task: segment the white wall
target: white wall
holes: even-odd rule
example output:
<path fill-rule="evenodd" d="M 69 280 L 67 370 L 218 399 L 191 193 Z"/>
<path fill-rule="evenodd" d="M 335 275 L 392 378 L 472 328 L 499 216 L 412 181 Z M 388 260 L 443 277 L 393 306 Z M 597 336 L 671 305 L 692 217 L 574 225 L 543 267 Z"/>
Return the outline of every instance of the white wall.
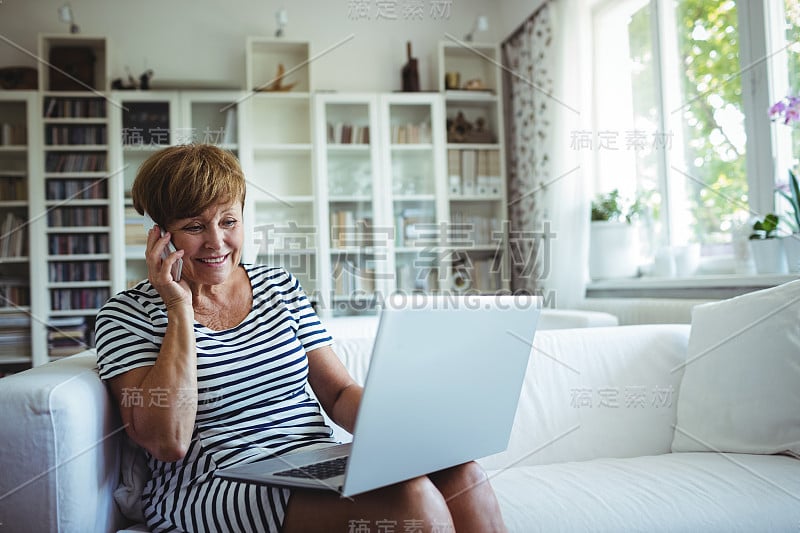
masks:
<path fill-rule="evenodd" d="M 430 13 L 433 4 L 447 0 L 421 0 L 424 10 L 420 20 L 406 17 L 399 9 L 407 3 L 399 0 L 384 2 L 397 7 L 396 20 L 378 19 L 376 0 L 361 0 L 372 9 L 367 19 L 357 19 L 350 10 L 354 0 L 296 0 L 292 2 L 276 0 L 71 0 L 71 4 L 82 34 L 108 36 L 111 46 L 111 79 L 123 76 L 127 65 L 136 77 L 148 67 L 155 71 L 154 83 L 166 80 L 200 80 L 234 88 L 242 88 L 244 84 L 244 53 L 246 37 L 252 35 L 271 36 L 275 29 L 275 11 L 286 6 L 289 18 L 285 39 L 311 41 L 312 56 L 353 34 L 352 40 L 314 62 L 314 89 L 380 91 L 399 90 L 401 83 L 400 71 L 406 60 L 406 40 L 412 41 L 413 54 L 418 60 L 422 90 L 435 90 L 437 86 L 437 43 L 449 33 L 461 39 L 472 25 L 477 13 L 489 16 L 489 30 L 476 35 L 476 42 L 499 42 L 530 14 L 542 0 L 506 0 L 502 3 L 485 0 L 450 0 L 448 16 L 436 18 Z M 58 20 L 57 10 L 64 0 L 4 0 L 0 4 L 0 66 L 36 66 L 36 59 L 14 47 L 8 40 L 32 53 L 36 53 L 38 33 L 66 33 L 68 27 Z"/>

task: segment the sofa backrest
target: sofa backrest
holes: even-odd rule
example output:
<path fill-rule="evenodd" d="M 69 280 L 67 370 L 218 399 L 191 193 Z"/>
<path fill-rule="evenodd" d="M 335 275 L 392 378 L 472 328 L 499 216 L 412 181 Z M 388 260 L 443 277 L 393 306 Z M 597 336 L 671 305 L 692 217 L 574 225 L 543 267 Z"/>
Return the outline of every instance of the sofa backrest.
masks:
<path fill-rule="evenodd" d="M 517 465 L 532 465 L 585 460 L 597 457 L 631 457 L 669 453 L 673 436 L 679 386 L 683 373 L 681 363 L 685 361 L 689 330 L 689 325 L 641 325 L 634 326 L 537 331 L 508 448 L 505 452 L 480 460 L 485 468 L 495 470 Z M 372 345 L 372 338 L 349 338 L 337 341 L 334 350 L 357 381 L 363 383 L 367 372 Z M 336 437 L 347 442 L 350 436 L 336 427 Z"/>
<path fill-rule="evenodd" d="M 9 531 L 82 533 L 114 531 L 126 525 L 112 498 L 119 479 L 119 443 L 124 431 L 105 387 L 95 372 L 95 352 L 88 351 L 0 380 L 0 427 L 2 446 L 0 450 L 0 523 Z"/>

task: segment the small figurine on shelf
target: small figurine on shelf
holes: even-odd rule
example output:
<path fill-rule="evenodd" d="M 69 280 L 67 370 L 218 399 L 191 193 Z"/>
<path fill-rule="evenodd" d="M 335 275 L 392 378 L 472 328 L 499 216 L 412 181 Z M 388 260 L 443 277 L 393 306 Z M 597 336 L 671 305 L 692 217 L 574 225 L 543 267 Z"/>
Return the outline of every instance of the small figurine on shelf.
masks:
<path fill-rule="evenodd" d="M 412 57 L 411 46 L 411 42 L 407 41 L 407 53 L 408 61 L 402 70 L 402 92 L 417 92 L 420 90 L 418 70 L 417 63 L 417 59 Z"/>
<path fill-rule="evenodd" d="M 128 84 L 126 85 L 121 78 L 114 79 L 111 86 L 113 90 L 133 90 L 137 89 L 137 81 L 132 75 L 129 68 L 125 67 L 127 75 Z"/>
<path fill-rule="evenodd" d="M 447 142 L 466 142 L 467 136 L 472 128 L 472 124 L 468 121 L 466 119 L 463 112 L 459 111 L 454 119 L 447 119 Z"/>
<path fill-rule="evenodd" d="M 257 92 L 289 92 L 296 84 L 296 82 L 290 83 L 284 85 L 285 71 L 285 66 L 280 62 L 277 67 L 277 74 L 273 81 L 266 84 L 254 88 L 253 90 Z"/>
<path fill-rule="evenodd" d="M 142 90 L 146 90 L 150 89 L 150 80 L 154 73 L 152 69 L 149 69 L 142 73 L 139 79 L 140 79 L 140 84 L 139 88 Z"/>
<path fill-rule="evenodd" d="M 475 78 L 467 81 L 464 87 L 467 90 L 476 90 L 483 91 L 487 90 L 487 89 L 483 82 L 480 78 Z"/>

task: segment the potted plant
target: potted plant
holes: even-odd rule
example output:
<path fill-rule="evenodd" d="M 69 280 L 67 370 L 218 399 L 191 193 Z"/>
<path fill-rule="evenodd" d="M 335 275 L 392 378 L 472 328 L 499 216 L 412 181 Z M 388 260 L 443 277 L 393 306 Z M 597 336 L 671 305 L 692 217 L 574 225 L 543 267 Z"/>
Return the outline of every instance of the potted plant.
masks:
<path fill-rule="evenodd" d="M 782 239 L 788 264 L 788 270 L 792 272 L 800 272 L 800 191 L 795 174 L 789 169 L 789 182 L 785 189 L 779 187 L 776 191 L 788 201 L 791 208 L 790 216 L 786 219 L 792 229 L 791 235 Z M 793 127 L 796 123 L 800 122 L 800 96 L 788 95 L 771 106 L 769 110 L 770 119 Z"/>
<path fill-rule="evenodd" d="M 782 239 L 778 238 L 778 228 L 780 221 L 779 217 L 772 212 L 761 220 L 757 220 L 753 226 L 753 231 L 750 236 L 750 246 L 757 273 L 762 274 L 777 274 L 786 273 L 787 269 L 786 259 Z"/>
<path fill-rule="evenodd" d="M 784 197 L 791 207 L 791 211 L 787 212 L 786 220 L 792 229 L 792 233 L 783 239 L 783 243 L 789 272 L 800 272 L 800 187 L 797 179 L 793 171 L 789 169 L 789 181 L 785 191 L 783 188 L 778 188 L 779 194 Z"/>
<path fill-rule="evenodd" d="M 610 192 L 597 195 L 591 205 L 590 254 L 590 276 L 594 280 L 625 278 L 635 277 L 638 273 L 638 249 L 637 228 L 633 225 L 634 218 L 642 211 L 638 201 L 628 204 L 621 197 L 618 188 Z"/>

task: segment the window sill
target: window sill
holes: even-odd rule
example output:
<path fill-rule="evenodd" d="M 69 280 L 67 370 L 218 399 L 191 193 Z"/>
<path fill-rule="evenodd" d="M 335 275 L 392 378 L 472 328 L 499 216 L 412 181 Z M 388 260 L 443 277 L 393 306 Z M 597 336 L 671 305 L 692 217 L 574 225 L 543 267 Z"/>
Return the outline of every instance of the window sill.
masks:
<path fill-rule="evenodd" d="M 800 279 L 800 272 L 790 274 L 748 275 L 726 274 L 704 275 L 682 278 L 645 277 L 598 281 L 589 283 L 586 288 L 586 298 L 642 298 L 647 297 L 709 299 L 719 299 L 731 297 Z"/>

